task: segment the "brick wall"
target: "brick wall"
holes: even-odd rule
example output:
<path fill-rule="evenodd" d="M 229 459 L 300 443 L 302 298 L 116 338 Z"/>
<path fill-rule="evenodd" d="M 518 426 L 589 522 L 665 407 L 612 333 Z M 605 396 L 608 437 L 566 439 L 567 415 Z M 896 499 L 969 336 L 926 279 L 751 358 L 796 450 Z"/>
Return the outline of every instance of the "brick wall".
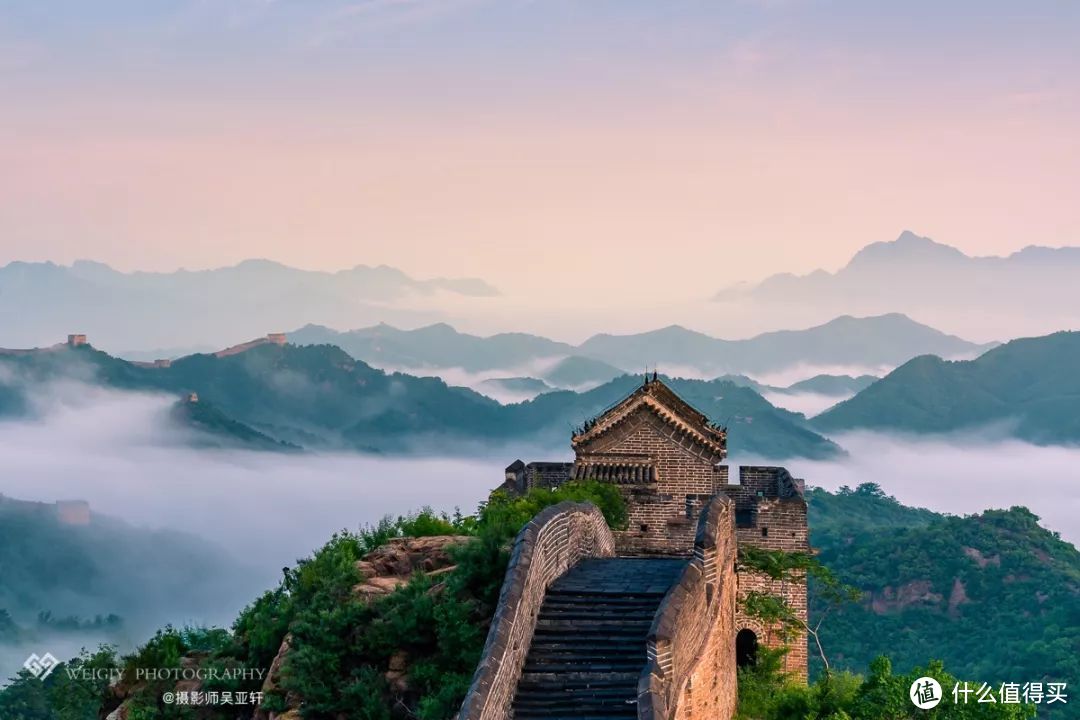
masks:
<path fill-rule="evenodd" d="M 616 544 L 620 554 L 655 554 L 690 553 L 693 546 L 697 516 L 702 505 L 727 482 L 727 467 L 717 465 L 722 458 L 700 447 L 690 439 L 643 407 L 618 427 L 576 450 L 580 461 L 601 456 L 647 456 L 653 469 L 650 482 L 618 483 L 628 504 L 629 524 L 627 530 L 616 532 Z"/>
<path fill-rule="evenodd" d="M 740 467 L 740 485 L 730 485 L 724 490 L 735 502 L 737 523 L 736 532 L 738 544 L 788 552 L 810 552 L 806 502 L 802 494 L 802 481 L 791 477 L 784 468 L 772 467 Z M 738 588 L 740 599 L 751 591 L 767 592 L 782 597 L 804 622 L 807 618 L 807 592 L 805 582 L 779 582 L 742 569 L 738 574 Z M 807 676 L 807 639 L 805 633 L 799 633 L 788 642 L 790 650 L 785 660 L 785 670 L 804 680 Z M 749 629 L 754 631 L 760 643 L 770 647 L 777 647 L 786 643 L 776 627 L 764 627 L 739 611 L 736 615 L 736 630 Z"/>
<path fill-rule="evenodd" d="M 733 717 L 737 702 L 737 684 L 735 654 L 736 542 L 734 532 L 734 502 L 719 494 L 703 507 L 696 529 L 693 555 L 677 585 L 669 592 L 654 621 L 649 640 L 649 663 L 639 683 L 638 717 L 644 720 L 724 720 Z"/>
<path fill-rule="evenodd" d="M 534 632 L 539 612 L 548 586 L 584 557 L 608 557 L 614 555 L 614 539 L 599 509 L 589 503 L 564 502 L 546 509 L 529 522 L 516 539 L 496 610 L 481 659 L 457 720 L 504 720 L 510 716 L 510 706 Z"/>

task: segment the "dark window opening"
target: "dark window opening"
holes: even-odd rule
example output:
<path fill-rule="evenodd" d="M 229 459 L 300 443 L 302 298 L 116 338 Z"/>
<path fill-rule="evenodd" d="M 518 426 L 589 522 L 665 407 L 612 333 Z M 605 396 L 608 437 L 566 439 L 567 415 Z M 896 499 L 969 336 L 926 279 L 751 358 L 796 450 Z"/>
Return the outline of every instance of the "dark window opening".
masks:
<path fill-rule="evenodd" d="M 745 509 L 743 510 L 736 510 L 735 515 L 735 523 L 737 528 L 746 528 L 753 527 L 754 514 L 752 509 Z"/>
<path fill-rule="evenodd" d="M 767 537 L 768 535 L 768 527 L 762 527 L 761 529 L 761 533 L 762 537 Z"/>
<path fill-rule="evenodd" d="M 758 641 L 755 633 L 749 629 L 744 629 L 739 631 L 736 637 L 736 658 L 738 667 L 749 667 L 755 665 L 757 661 L 757 657 Z"/>
<path fill-rule="evenodd" d="M 649 528 L 650 527 L 646 524 L 641 524 L 640 527 L 640 531 L 643 532 L 648 532 Z"/>

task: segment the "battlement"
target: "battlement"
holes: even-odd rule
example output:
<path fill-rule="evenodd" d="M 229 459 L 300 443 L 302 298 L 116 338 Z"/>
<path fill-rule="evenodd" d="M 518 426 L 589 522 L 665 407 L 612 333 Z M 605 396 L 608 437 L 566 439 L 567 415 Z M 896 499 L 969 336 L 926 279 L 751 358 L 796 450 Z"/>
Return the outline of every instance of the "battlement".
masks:
<path fill-rule="evenodd" d="M 172 359 L 156 359 L 152 361 L 132 361 L 131 364 L 137 367 L 148 368 L 154 368 L 163 369 L 171 367 L 172 363 Z"/>
<path fill-rule="evenodd" d="M 31 355 L 37 353 L 58 351 L 63 349 L 80 347 L 89 345 L 88 337 L 84 334 L 68 334 L 66 340 L 47 347 L 21 348 L 0 348 L 0 355 L 11 356 Z"/>
<path fill-rule="evenodd" d="M 560 486 L 570 478 L 575 463 L 559 462 L 531 462 L 527 464 L 520 460 L 517 460 L 506 468 L 503 488 L 515 494 L 523 494 L 536 487 L 553 488 Z"/>
<path fill-rule="evenodd" d="M 728 493 L 736 497 L 771 498 L 803 498 L 805 490 L 805 480 L 798 478 L 794 478 L 785 467 L 774 466 L 739 466 L 739 483 L 731 484 Z"/>

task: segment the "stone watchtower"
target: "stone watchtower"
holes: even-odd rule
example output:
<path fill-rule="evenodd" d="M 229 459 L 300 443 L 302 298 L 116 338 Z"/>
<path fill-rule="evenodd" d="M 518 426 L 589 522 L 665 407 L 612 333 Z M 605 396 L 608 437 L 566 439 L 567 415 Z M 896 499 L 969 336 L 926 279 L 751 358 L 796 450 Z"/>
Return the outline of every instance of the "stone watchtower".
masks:
<path fill-rule="evenodd" d="M 629 527 L 615 533 L 616 551 L 621 555 L 660 556 L 685 556 L 692 552 L 699 511 L 713 495 L 724 493 L 734 502 L 736 543 L 765 549 L 810 552 L 803 481 L 793 478 L 783 467 L 741 466 L 735 478 L 723 462 L 727 456 L 726 430 L 711 423 L 706 416 L 689 405 L 654 375 L 628 396 L 574 433 L 570 442 L 576 456 L 573 463 L 515 463 L 507 468 L 504 488 L 517 493 L 536 487 L 553 487 L 572 479 L 590 479 L 617 485 L 628 505 Z M 783 643 L 776 629 L 764 626 L 736 610 L 734 650 L 738 663 L 752 663 L 759 642 L 773 647 Z M 781 596 L 806 620 L 806 582 L 781 584 L 747 571 L 736 571 L 739 595 L 757 589 Z M 792 640 L 784 669 L 805 679 L 807 675 L 807 642 L 804 634 Z"/>

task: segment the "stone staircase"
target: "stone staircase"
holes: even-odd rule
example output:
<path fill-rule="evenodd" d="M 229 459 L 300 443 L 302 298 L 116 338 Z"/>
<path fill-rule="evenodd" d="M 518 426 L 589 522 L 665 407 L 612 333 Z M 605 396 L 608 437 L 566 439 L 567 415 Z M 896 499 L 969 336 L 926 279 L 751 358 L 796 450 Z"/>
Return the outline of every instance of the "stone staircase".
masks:
<path fill-rule="evenodd" d="M 638 679 L 647 662 L 646 647 L 649 629 L 663 599 L 686 565 L 686 558 L 586 558 L 556 580 L 547 591 L 512 704 L 514 720 L 541 718 L 549 720 L 637 718 Z"/>

